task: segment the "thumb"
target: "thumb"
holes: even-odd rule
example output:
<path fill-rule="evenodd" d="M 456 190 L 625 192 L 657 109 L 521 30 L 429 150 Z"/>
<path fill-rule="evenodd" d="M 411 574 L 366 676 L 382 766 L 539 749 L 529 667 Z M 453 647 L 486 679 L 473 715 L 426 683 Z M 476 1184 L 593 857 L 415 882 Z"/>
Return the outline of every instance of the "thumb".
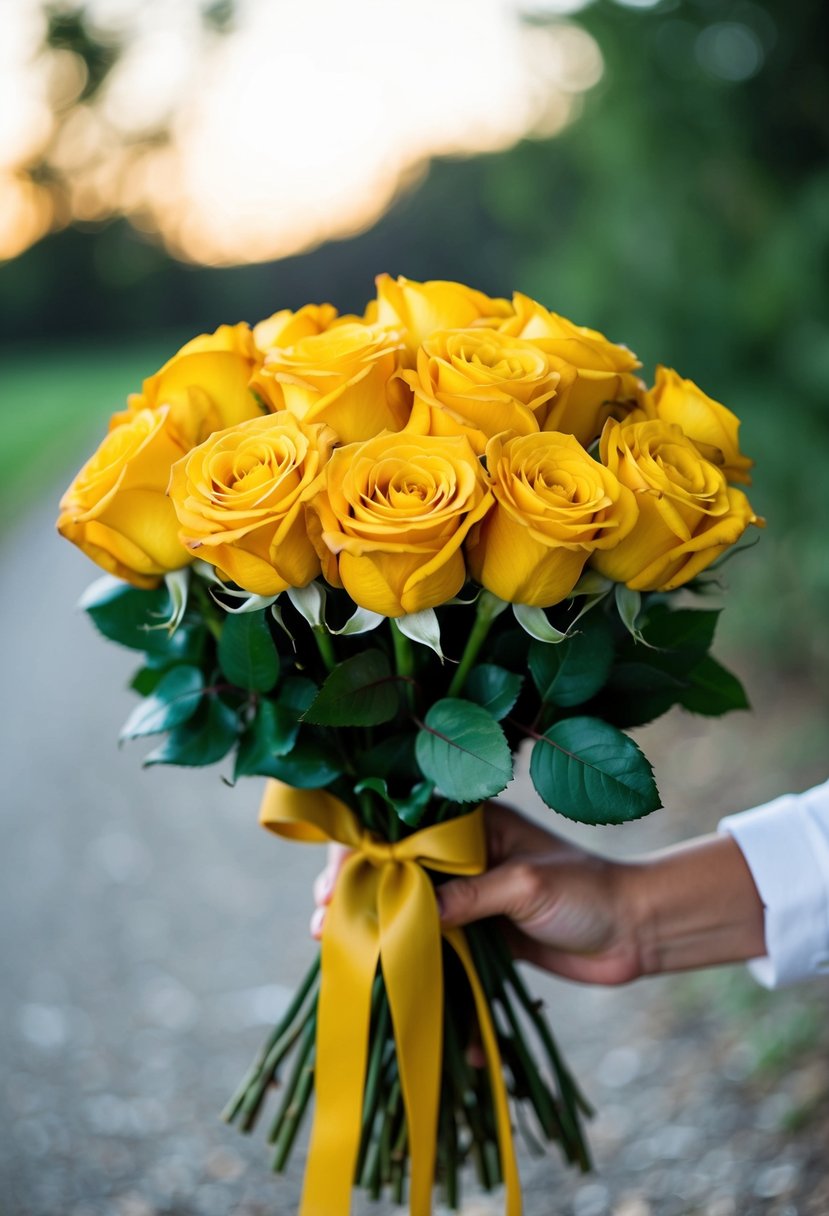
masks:
<path fill-rule="evenodd" d="M 525 917 L 536 893 L 538 876 L 534 866 L 523 862 L 511 862 L 497 867 L 478 876 L 466 879 L 454 879 L 437 888 L 436 893 L 442 923 L 448 927 L 462 926 L 474 921 L 503 915 L 519 921 Z"/>

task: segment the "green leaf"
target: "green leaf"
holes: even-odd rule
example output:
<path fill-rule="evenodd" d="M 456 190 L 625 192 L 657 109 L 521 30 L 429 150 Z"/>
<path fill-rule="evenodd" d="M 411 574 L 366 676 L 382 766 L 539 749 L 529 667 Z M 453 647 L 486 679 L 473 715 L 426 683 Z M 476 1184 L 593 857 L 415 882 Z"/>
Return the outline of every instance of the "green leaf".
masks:
<path fill-rule="evenodd" d="M 689 674 L 688 678 L 690 685 L 680 698 L 680 703 L 688 711 L 707 716 L 720 716 L 733 710 L 750 708 L 744 688 L 738 678 L 722 666 L 710 656 L 706 656 Z"/>
<path fill-rule="evenodd" d="M 207 766 L 223 758 L 234 746 L 238 736 L 239 724 L 237 712 L 222 702 L 217 695 L 203 697 L 201 708 L 189 721 L 173 729 L 166 739 L 144 759 L 144 767 L 162 764 L 189 766 Z"/>
<path fill-rule="evenodd" d="M 720 610 L 669 609 L 665 604 L 654 604 L 648 611 L 643 631 L 646 641 L 653 647 L 667 651 L 690 652 L 701 655 L 711 648 Z"/>
<path fill-rule="evenodd" d="M 218 647 L 218 657 L 221 670 L 229 681 L 240 688 L 263 693 L 272 689 L 277 681 L 279 673 L 279 661 L 276 649 L 265 619 L 265 610 L 261 609 L 255 612 L 230 615 L 224 621 Z"/>
<path fill-rule="evenodd" d="M 302 738 L 302 734 L 291 751 L 285 756 L 273 756 L 256 769 L 256 774 L 271 777 L 298 788 L 320 788 L 327 785 L 342 773 L 344 767 L 328 742 L 310 736 Z"/>
<path fill-rule="evenodd" d="M 267 774 L 268 767 L 274 758 L 285 756 L 293 749 L 299 732 L 302 715 L 316 696 L 316 686 L 310 681 L 303 678 L 286 679 L 280 688 L 278 700 L 263 697 L 258 702 L 253 720 L 248 726 L 240 742 L 234 770 L 234 780 L 243 775 Z"/>
<path fill-rule="evenodd" d="M 484 707 L 495 720 L 499 721 L 510 712 L 518 698 L 524 677 L 493 664 L 482 664 L 472 669 L 465 682 L 464 691 L 468 699 Z"/>
<path fill-rule="evenodd" d="M 482 800 L 500 793 L 511 779 L 513 768 L 511 752 L 502 728 L 485 709 L 471 702 L 454 698 L 445 698 L 432 705 L 416 738 L 416 756 L 423 774 L 436 784 L 447 798 L 460 803 Z"/>
<path fill-rule="evenodd" d="M 202 662 L 207 638 L 207 630 L 202 622 L 191 618 L 188 622 L 180 627 L 173 635 L 168 637 L 162 650 L 145 652 L 146 667 L 164 671 L 177 664 L 198 665 Z"/>
<path fill-rule="evenodd" d="M 355 760 L 358 773 L 363 774 L 367 777 L 384 777 L 389 779 L 414 780 L 421 774 L 416 761 L 414 748 L 415 735 L 413 730 L 392 735 L 368 749 L 357 754 Z"/>
<path fill-rule="evenodd" d="M 555 723 L 533 747 L 530 764 L 530 774 L 536 790 L 548 806 L 575 821 L 593 824 L 620 823 L 639 818 L 657 809 L 661 804 L 650 764 L 635 743 L 615 727 L 599 719 L 587 717 L 574 717 Z"/>
<path fill-rule="evenodd" d="M 304 720 L 311 723 L 336 726 L 359 725 L 366 726 L 382 724 L 395 718 L 400 706 L 400 694 L 396 676 L 392 671 L 387 656 L 379 650 L 366 650 L 338 664 L 325 681 L 317 696 L 306 713 Z"/>
<path fill-rule="evenodd" d="M 98 580 L 88 588 L 78 604 L 88 613 L 99 632 L 110 640 L 129 648 L 159 654 L 167 654 L 180 645 L 179 631 L 171 635 L 167 630 L 158 627 L 171 618 L 173 607 L 168 589 L 164 586 L 148 590 L 137 588 L 109 576 Z"/>
<path fill-rule="evenodd" d="M 204 680 L 202 672 L 197 668 L 189 666 L 175 666 L 165 673 L 151 694 L 134 709 L 121 731 L 120 738 L 124 740 L 168 731 L 184 723 L 196 712 L 203 694 Z"/>
<path fill-rule="evenodd" d="M 137 670 L 130 681 L 129 688 L 143 697 L 150 696 L 159 683 L 164 677 L 167 667 L 154 667 L 146 666 Z"/>
<path fill-rule="evenodd" d="M 418 782 L 405 797 L 393 797 L 388 790 L 387 783 L 384 779 L 371 777 L 359 782 L 354 788 L 358 794 L 364 790 L 371 790 L 379 795 L 401 820 L 411 827 L 417 827 L 434 794 L 434 783 L 427 781 Z"/>
<path fill-rule="evenodd" d="M 609 623 L 602 614 L 584 619 L 578 631 L 559 644 L 553 645 L 535 641 L 530 645 L 529 656 L 530 670 L 543 702 L 565 707 L 581 704 L 595 696 L 607 681 L 613 663 L 614 653 L 613 638 Z"/>
<path fill-rule="evenodd" d="M 618 663 L 614 667 L 597 703 L 591 707 L 595 715 L 624 728 L 644 725 L 659 717 L 680 701 L 683 694 L 688 685 L 686 679 L 666 668 L 644 660 Z M 652 651 L 645 654 L 656 654 Z"/>

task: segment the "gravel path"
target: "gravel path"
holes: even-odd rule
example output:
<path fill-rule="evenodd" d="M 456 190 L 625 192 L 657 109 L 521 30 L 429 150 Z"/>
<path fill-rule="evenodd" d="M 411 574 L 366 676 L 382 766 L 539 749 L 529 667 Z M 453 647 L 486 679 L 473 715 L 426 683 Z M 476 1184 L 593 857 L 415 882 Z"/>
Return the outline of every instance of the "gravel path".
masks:
<path fill-rule="evenodd" d="M 0 1216 L 284 1216 L 295 1211 L 303 1165 L 298 1153 L 286 1179 L 270 1175 L 263 1130 L 246 1139 L 220 1122 L 218 1113 L 308 960 L 309 887 L 321 854 L 266 836 L 256 825 L 257 782 L 229 790 L 215 771 L 141 770 L 139 746 L 119 751 L 114 741 L 134 699 L 123 688 L 132 665 L 129 654 L 103 642 L 71 605 L 94 574 L 92 567 L 53 534 L 51 511 L 24 520 L 4 547 L 2 772 L 4 776 L 0 980 Z M 769 996 L 736 968 L 605 991 L 581 988 L 533 975 L 562 1046 L 600 1112 L 591 1132 L 598 1171 L 587 1179 L 568 1174 L 555 1158 L 522 1161 L 527 1216 L 827 1216 L 829 1212 L 829 1037 L 825 983 Z M 718 725 L 676 716 L 650 729 L 646 739 L 669 811 L 624 829 L 575 833 L 597 848 L 628 855 L 713 826 L 719 815 L 821 778 L 829 711 L 797 692 L 754 684 L 757 712 Z M 499 1212 L 498 1203 L 469 1193 L 467 1215 Z M 520 781 L 514 797 L 529 806 L 530 796 Z"/>

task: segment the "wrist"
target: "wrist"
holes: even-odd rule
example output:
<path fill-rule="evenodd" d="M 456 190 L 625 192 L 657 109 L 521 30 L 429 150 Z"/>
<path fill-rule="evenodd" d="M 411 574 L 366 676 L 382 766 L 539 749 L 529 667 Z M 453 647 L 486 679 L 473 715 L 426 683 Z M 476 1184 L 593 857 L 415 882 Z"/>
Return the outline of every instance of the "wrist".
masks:
<path fill-rule="evenodd" d="M 727 835 L 714 835 L 680 845 L 623 867 L 624 904 L 634 934 L 642 975 L 653 975 L 751 959 L 765 954 L 764 908 L 748 866 L 736 842 Z"/>
<path fill-rule="evenodd" d="M 633 978 L 654 974 L 656 963 L 656 929 L 658 918 L 654 902 L 652 866 L 653 862 L 649 859 L 614 863 L 614 873 L 619 909 L 619 923 L 629 927 L 632 952 L 635 959 L 636 974 Z"/>

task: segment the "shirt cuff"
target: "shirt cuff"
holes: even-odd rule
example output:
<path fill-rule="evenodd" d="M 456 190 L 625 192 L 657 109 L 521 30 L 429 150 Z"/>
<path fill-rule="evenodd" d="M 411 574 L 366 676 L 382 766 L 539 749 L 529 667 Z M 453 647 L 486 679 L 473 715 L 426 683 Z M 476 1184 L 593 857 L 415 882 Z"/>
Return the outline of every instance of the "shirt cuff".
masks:
<path fill-rule="evenodd" d="M 778 988 L 829 971 L 829 783 L 801 795 L 785 795 L 761 807 L 722 819 L 718 829 L 730 833 L 742 851 L 764 905 L 767 955 L 747 964 L 754 978 L 766 988 Z"/>

